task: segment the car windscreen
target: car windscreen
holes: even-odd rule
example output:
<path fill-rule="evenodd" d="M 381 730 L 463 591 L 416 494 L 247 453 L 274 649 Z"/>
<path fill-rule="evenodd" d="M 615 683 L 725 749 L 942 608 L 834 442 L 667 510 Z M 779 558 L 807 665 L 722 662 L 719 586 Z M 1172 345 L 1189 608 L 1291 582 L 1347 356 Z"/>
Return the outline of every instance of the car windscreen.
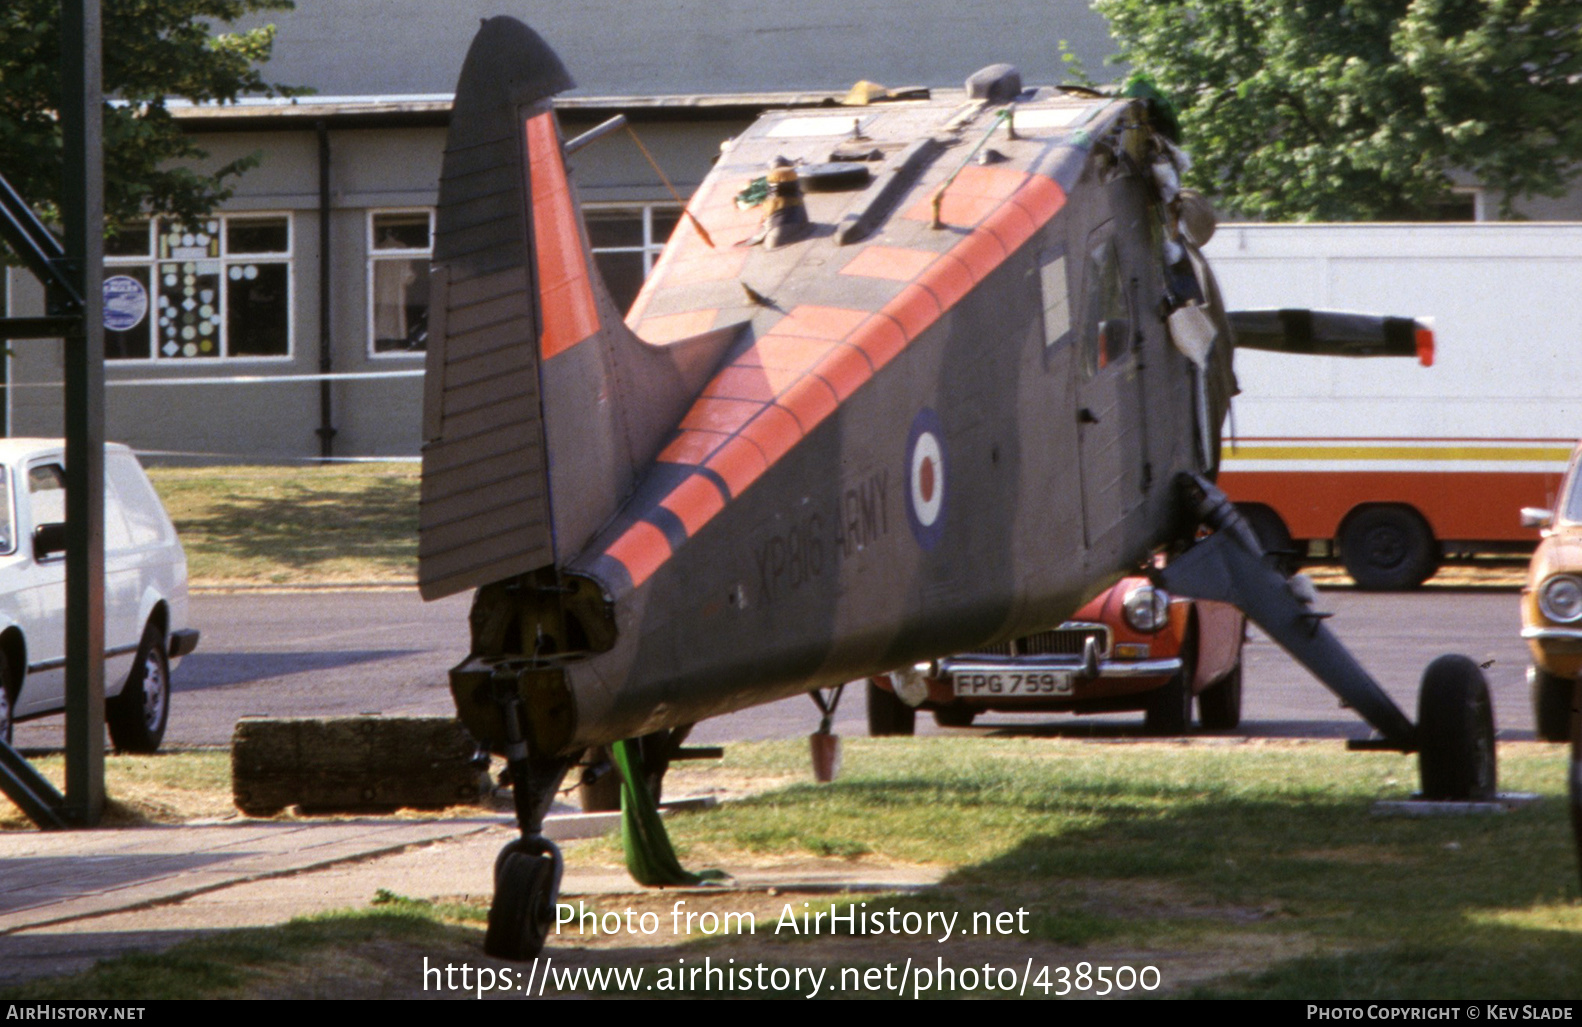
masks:
<path fill-rule="evenodd" d="M 1572 472 L 1564 502 L 1561 515 L 1562 520 L 1573 523 L 1582 523 L 1582 466 L 1573 466 Z"/>

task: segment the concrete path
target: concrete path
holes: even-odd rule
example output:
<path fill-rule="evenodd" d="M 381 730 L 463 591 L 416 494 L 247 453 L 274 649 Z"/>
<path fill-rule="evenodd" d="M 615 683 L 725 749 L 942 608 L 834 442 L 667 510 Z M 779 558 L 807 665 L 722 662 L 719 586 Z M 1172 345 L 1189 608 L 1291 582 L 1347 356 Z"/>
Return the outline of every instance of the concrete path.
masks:
<path fill-rule="evenodd" d="M 160 950 L 204 932 L 281 923 L 300 915 L 369 905 L 380 889 L 421 900 L 461 895 L 489 897 L 495 853 L 517 833 L 510 817 L 486 813 L 470 818 L 413 820 L 366 818 L 311 821 L 247 821 L 54 833 L 4 832 L 0 843 L 0 987 L 85 969 L 99 960 L 141 950 Z M 938 874 L 916 868 L 807 871 L 804 865 L 791 877 L 773 867 L 739 873 L 732 886 L 743 889 L 831 890 L 908 889 L 935 883 Z M 581 866 L 569 859 L 562 891 L 569 896 L 641 892 L 624 872 Z M 601 835 L 615 827 L 617 814 L 564 813 L 552 816 L 545 827 L 558 840 Z"/>

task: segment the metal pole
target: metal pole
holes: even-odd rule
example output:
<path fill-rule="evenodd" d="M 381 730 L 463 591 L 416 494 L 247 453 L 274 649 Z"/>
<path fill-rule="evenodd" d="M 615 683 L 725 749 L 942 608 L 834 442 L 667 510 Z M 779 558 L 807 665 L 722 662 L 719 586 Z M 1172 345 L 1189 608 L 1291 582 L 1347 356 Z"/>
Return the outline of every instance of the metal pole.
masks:
<path fill-rule="evenodd" d="M 104 216 L 103 205 L 101 24 L 99 0 L 62 0 L 61 40 L 63 160 L 62 214 L 66 271 L 83 298 L 81 328 L 65 339 L 66 524 L 66 817 L 83 826 L 97 824 L 104 806 L 104 697 L 103 406 L 104 361 L 102 290 Z"/>
<path fill-rule="evenodd" d="M 319 369 L 321 374 L 328 375 L 333 369 L 331 290 L 331 206 L 330 173 L 331 152 L 326 122 L 319 120 L 316 125 L 318 145 L 319 201 L 318 221 L 319 241 L 319 328 L 320 342 Z M 333 456 L 333 439 L 337 432 L 333 424 L 332 383 L 326 378 L 320 381 L 320 426 L 316 432 L 319 437 L 321 458 L 327 461 Z"/>

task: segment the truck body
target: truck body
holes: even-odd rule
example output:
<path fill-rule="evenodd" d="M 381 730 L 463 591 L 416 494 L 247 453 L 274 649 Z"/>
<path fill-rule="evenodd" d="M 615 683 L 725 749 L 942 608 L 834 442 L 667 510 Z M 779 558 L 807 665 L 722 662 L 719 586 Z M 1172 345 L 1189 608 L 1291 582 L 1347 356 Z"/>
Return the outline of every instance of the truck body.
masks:
<path fill-rule="evenodd" d="M 1522 506 L 1550 507 L 1582 418 L 1582 224 L 1489 224 L 1224 225 L 1206 249 L 1229 307 L 1237 309 L 1315 307 L 1364 311 L 1387 309 L 1433 319 L 1436 346 L 1431 366 L 1392 360 L 1355 360 L 1239 350 L 1235 361 L 1241 392 L 1234 402 L 1219 482 L 1269 540 L 1291 540 L 1297 555 L 1340 556 L 1359 583 L 1374 588 L 1412 587 L 1432 573 L 1447 552 L 1531 548 L 1537 533 L 1519 524 Z"/>

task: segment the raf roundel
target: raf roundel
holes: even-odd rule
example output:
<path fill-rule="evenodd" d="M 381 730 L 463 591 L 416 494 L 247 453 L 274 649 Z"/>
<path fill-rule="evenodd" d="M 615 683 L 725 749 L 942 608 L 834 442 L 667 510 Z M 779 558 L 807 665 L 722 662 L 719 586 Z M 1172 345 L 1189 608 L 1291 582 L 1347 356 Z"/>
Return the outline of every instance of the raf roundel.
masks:
<path fill-rule="evenodd" d="M 909 433 L 907 448 L 908 481 L 907 500 L 908 521 L 915 537 L 924 550 L 933 550 L 943 536 L 945 496 L 947 481 L 942 425 L 934 411 L 925 407 L 915 418 Z"/>

